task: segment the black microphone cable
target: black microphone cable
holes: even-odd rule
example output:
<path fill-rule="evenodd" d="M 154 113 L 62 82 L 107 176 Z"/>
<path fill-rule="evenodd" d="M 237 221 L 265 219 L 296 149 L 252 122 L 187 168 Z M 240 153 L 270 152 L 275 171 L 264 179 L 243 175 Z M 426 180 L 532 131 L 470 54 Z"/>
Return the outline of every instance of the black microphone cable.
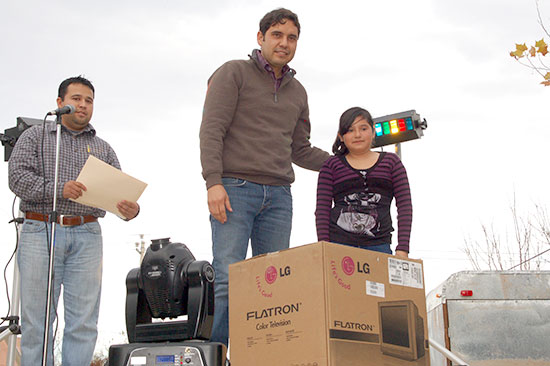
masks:
<path fill-rule="evenodd" d="M 14 209 L 17 196 L 14 196 L 14 199 L 12 203 L 12 220 L 8 221 L 10 223 L 14 222 L 16 231 L 16 243 L 15 248 L 7 262 L 4 268 L 3 275 L 4 273 L 4 279 L 8 308 L 6 316 L 1 318 L 0 327 L 7 321 L 11 321 L 10 317 L 11 307 L 11 301 L 9 292 L 9 288 L 7 278 L 7 270 L 17 251 L 19 243 L 19 229 L 18 224 L 22 223 L 22 218 L 15 218 L 15 213 Z"/>

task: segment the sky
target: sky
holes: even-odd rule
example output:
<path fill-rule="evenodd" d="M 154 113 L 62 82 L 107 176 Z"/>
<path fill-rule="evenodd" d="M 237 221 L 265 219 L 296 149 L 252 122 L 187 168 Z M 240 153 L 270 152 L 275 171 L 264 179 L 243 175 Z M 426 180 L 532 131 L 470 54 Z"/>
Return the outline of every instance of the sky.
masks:
<path fill-rule="evenodd" d="M 124 328 L 125 278 L 129 270 L 139 266 L 139 255 L 134 248 L 143 233 L 145 242 L 164 237 L 187 245 L 198 260 L 211 260 L 211 243 L 205 185 L 201 175 L 198 137 L 207 79 L 222 63 L 234 59 L 244 59 L 256 46 L 259 19 L 273 8 L 286 7 L 298 14 L 302 28 L 296 55 L 290 66 L 297 71 L 296 77 L 308 91 L 313 145 L 329 151 L 335 138 L 341 113 L 354 105 L 368 109 L 374 117 L 415 109 L 429 123 L 424 138 L 402 144 L 402 159 L 409 175 L 414 209 L 410 257 L 423 259 L 426 293 L 457 271 L 473 269 L 462 251 L 466 237 L 481 238 L 480 224 L 501 224 L 504 236 L 509 209 L 514 196 L 520 210 L 529 210 L 535 203 L 546 206 L 549 201 L 547 163 L 550 128 L 548 112 L 550 89 L 539 84 L 541 77 L 509 56 L 516 43 L 533 43 L 545 36 L 537 21 L 535 0 L 395 0 L 383 1 L 362 0 L 330 2 L 317 1 L 223 0 L 207 2 L 189 1 L 104 1 L 85 2 L 23 0 L 2 2 L 0 9 L 0 131 L 15 126 L 17 116 L 42 119 L 47 111 L 54 109 L 58 84 L 67 77 L 82 75 L 93 81 L 96 91 L 92 123 L 100 135 L 114 147 L 125 172 L 149 184 L 140 200 L 141 212 L 137 219 L 127 223 L 110 214 L 101 221 L 104 240 L 104 281 L 99 325 L 101 342 L 118 341 Z M 317 173 L 295 167 L 296 180 L 292 187 L 294 203 L 291 247 L 316 242 L 314 216 Z M 7 163 L 0 164 L 0 176 L 6 184 L 0 194 L 1 267 L 6 264 L 15 247 L 15 230 L 10 221 L 14 196 L 7 186 Z M 540 0 L 543 20 L 550 26 L 550 0 Z M 0 314 L 8 310 L 5 295 L 0 300 Z M 12 266 L 6 270 L 10 295 Z"/>

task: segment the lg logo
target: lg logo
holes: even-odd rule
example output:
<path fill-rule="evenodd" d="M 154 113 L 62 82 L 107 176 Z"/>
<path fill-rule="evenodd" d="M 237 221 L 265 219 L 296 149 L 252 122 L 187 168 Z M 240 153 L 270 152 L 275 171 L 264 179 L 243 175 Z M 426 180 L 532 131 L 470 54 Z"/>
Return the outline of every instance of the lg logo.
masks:
<path fill-rule="evenodd" d="M 358 273 L 370 274 L 370 268 L 368 263 L 364 262 L 358 262 L 360 261 L 355 262 L 351 257 L 347 256 L 345 256 L 342 260 L 341 264 L 343 272 L 347 275 L 350 276 L 354 274 L 356 268 Z"/>
<path fill-rule="evenodd" d="M 275 282 L 278 277 L 282 277 L 289 276 L 291 273 L 291 268 L 288 266 L 283 267 L 278 269 L 274 266 L 270 266 L 266 269 L 265 274 L 265 279 L 266 283 L 271 284 Z"/>

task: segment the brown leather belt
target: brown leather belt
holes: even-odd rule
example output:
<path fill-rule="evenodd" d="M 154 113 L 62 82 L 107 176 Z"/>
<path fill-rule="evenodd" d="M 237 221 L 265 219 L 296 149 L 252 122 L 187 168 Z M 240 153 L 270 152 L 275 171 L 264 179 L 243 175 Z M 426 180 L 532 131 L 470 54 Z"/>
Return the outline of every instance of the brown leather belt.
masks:
<path fill-rule="evenodd" d="M 86 223 L 93 222 L 97 221 L 97 217 L 91 215 L 79 216 L 72 216 L 58 215 L 57 222 L 59 224 L 62 226 L 75 226 L 80 225 Z M 26 219 L 42 221 L 49 222 L 49 215 L 42 214 L 33 212 L 26 212 L 25 217 Z"/>

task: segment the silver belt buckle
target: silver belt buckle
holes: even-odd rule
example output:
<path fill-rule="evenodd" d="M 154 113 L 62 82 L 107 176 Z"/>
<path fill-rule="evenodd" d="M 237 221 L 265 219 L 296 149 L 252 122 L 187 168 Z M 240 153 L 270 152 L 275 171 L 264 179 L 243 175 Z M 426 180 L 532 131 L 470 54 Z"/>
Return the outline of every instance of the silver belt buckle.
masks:
<path fill-rule="evenodd" d="M 66 216 L 69 217 L 75 217 L 77 216 L 67 215 L 59 215 L 59 222 L 60 226 L 64 227 L 67 226 L 77 226 L 75 225 L 64 225 L 63 220 Z M 82 216 L 78 216 L 80 219 L 80 225 L 84 224 L 84 217 Z"/>
<path fill-rule="evenodd" d="M 61 227 L 64 227 L 65 226 L 63 222 L 64 221 L 64 217 L 67 215 L 59 215 L 59 223 Z"/>

